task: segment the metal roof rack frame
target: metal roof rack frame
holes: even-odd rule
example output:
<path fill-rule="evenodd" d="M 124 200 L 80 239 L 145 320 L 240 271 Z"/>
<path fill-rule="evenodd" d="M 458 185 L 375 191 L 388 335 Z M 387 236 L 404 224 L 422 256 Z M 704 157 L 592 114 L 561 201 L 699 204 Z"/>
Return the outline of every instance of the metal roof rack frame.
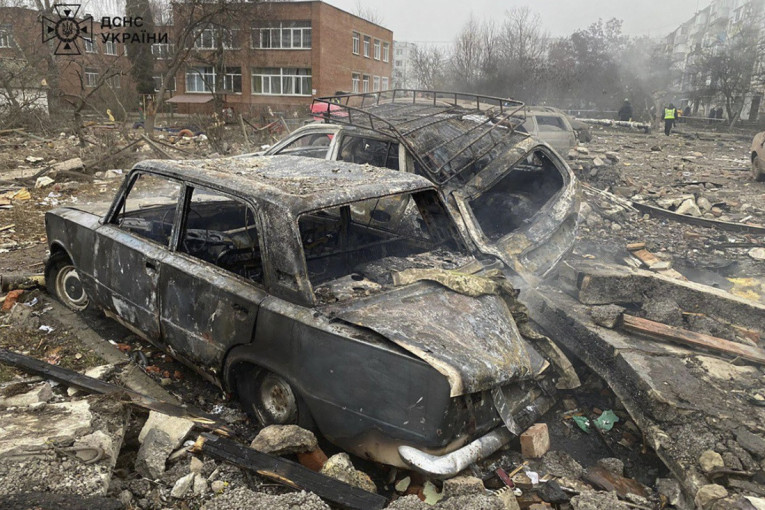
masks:
<path fill-rule="evenodd" d="M 440 184 L 446 183 L 487 154 L 509 137 L 516 133 L 516 128 L 525 118 L 525 103 L 513 99 L 457 92 L 410 89 L 394 89 L 386 91 L 329 96 L 314 99 L 311 109 L 314 115 L 322 118 L 326 122 L 345 124 L 392 136 L 405 146 L 421 166 Z M 423 129 L 454 119 L 459 119 L 470 115 L 479 115 L 484 117 L 472 127 L 423 151 L 414 146 L 414 136 Z M 454 170 L 452 163 L 469 151 L 470 155 Z M 491 142 L 477 151 L 474 146 L 488 136 Z M 436 150 L 440 153 L 440 164 L 435 157 Z M 461 138 L 465 139 L 461 143 L 452 145 Z M 511 117 L 521 121 L 511 122 Z"/>

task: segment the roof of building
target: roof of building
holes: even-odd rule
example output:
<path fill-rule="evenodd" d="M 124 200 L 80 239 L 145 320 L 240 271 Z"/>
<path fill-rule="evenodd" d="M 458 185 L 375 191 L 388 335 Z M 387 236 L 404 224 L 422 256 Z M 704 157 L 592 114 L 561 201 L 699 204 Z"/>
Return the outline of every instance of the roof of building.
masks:
<path fill-rule="evenodd" d="M 432 189 L 433 185 L 425 178 L 409 173 L 350 163 L 292 156 L 262 156 L 258 157 L 236 157 L 195 160 L 146 160 L 135 165 L 135 169 L 154 171 L 180 179 L 195 182 L 250 197 L 260 202 L 267 202 L 298 215 L 303 212 L 387 195 Z"/>

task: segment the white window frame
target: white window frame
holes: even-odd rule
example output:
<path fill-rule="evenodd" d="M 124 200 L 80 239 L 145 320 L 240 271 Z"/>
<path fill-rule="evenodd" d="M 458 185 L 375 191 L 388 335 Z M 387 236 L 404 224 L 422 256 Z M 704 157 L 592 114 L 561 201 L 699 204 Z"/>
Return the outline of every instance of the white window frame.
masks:
<path fill-rule="evenodd" d="M 377 92 L 380 91 L 380 85 L 381 79 L 380 81 L 380 76 L 373 76 L 373 92 Z"/>
<path fill-rule="evenodd" d="M 352 73 L 352 86 L 351 88 L 353 93 L 358 93 L 360 90 L 361 74 L 359 73 Z"/>
<path fill-rule="evenodd" d="M 384 91 L 389 90 L 389 79 L 386 75 L 386 77 L 382 77 L 381 82 L 381 90 Z"/>
<path fill-rule="evenodd" d="M 186 68 L 185 81 L 186 93 L 195 94 L 193 93 L 212 94 L 214 91 L 216 74 L 214 66 L 191 66 Z M 189 86 L 190 81 L 188 80 L 193 76 L 194 90 L 191 90 Z M 199 86 L 200 84 L 203 90 L 199 90 Z"/>
<path fill-rule="evenodd" d="M 382 59 L 385 63 L 389 62 L 390 56 L 390 44 L 387 42 L 383 42 L 382 55 Z"/>
<path fill-rule="evenodd" d="M 222 34 L 222 48 L 225 50 L 237 50 L 241 49 L 241 46 L 239 38 L 240 33 L 240 29 L 236 28 L 229 29 L 223 29 Z"/>
<path fill-rule="evenodd" d="M 14 41 L 12 33 L 12 25 L 0 25 L 0 48 L 10 48 L 14 47 Z"/>
<path fill-rule="evenodd" d="M 242 94 L 242 68 L 239 66 L 232 66 L 230 67 L 226 67 L 224 71 L 223 82 L 223 91 L 227 93 Z M 234 82 L 237 75 L 239 78 L 239 90 L 234 90 Z"/>
<path fill-rule="evenodd" d="M 363 36 L 363 56 L 366 58 L 370 58 L 371 42 L 371 37 L 367 36 Z"/>
<path fill-rule="evenodd" d="M 194 48 L 197 50 L 213 50 L 217 48 L 215 37 L 215 29 L 212 27 L 208 27 L 197 31 L 196 36 L 194 39 Z"/>
<path fill-rule="evenodd" d="M 353 32 L 352 37 L 352 53 L 356 55 L 360 55 L 360 44 L 361 36 L 359 32 Z"/>
<path fill-rule="evenodd" d="M 261 25 L 252 26 L 250 31 L 251 35 L 250 40 L 250 49 L 271 50 L 277 49 L 282 50 L 307 50 L 312 48 L 312 25 L 310 20 L 287 20 L 283 21 L 266 22 Z"/>
<path fill-rule="evenodd" d="M 83 38 L 84 42 L 84 47 L 85 53 L 97 53 L 96 44 L 96 40 L 92 37 L 85 37 Z M 1 43 L 0 47 L 2 47 Z"/>
<path fill-rule="evenodd" d="M 363 91 L 365 93 L 371 91 L 369 90 L 370 86 L 370 75 L 363 75 L 362 80 L 362 93 Z"/>
<path fill-rule="evenodd" d="M 110 39 L 105 42 L 104 47 L 104 53 L 105 55 L 109 55 L 116 56 L 117 54 L 117 43 Z"/>
<path fill-rule="evenodd" d="M 161 84 L 163 77 L 162 75 L 154 75 L 153 78 L 155 83 L 154 88 L 155 92 L 159 92 L 158 84 Z M 176 79 L 173 75 L 170 79 L 172 80 L 170 86 L 166 86 L 166 91 L 174 92 L 176 89 Z"/>
<path fill-rule="evenodd" d="M 119 74 L 115 74 L 106 80 L 108 85 L 113 89 L 120 89 L 121 87 L 121 75 Z"/>
<path fill-rule="evenodd" d="M 85 69 L 83 78 L 84 80 L 84 86 L 87 88 L 95 88 L 97 84 L 98 80 L 98 74 L 97 70 Z"/>
<path fill-rule="evenodd" d="M 251 91 L 253 95 L 297 96 L 303 97 L 312 95 L 312 70 L 309 68 L 283 68 L 253 68 L 251 76 Z M 292 93 L 284 93 L 285 88 L 292 88 Z M 309 71 L 301 75 L 300 71 Z M 299 88 L 299 92 L 294 91 Z M 257 91 L 258 87 L 261 91 Z"/>
<path fill-rule="evenodd" d="M 151 52 L 156 60 L 162 60 L 169 59 L 174 52 L 174 45 L 169 43 L 153 43 L 151 46 Z"/>
<path fill-rule="evenodd" d="M 374 39 L 373 47 L 374 55 L 374 59 L 376 60 L 380 60 L 381 58 L 381 41 L 378 39 Z"/>

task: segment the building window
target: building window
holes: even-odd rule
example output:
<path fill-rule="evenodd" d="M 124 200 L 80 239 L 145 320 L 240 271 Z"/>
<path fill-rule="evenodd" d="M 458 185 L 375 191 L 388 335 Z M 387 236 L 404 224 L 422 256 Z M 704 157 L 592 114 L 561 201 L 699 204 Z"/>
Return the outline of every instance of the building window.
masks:
<path fill-rule="evenodd" d="M 242 76 L 241 67 L 226 67 L 225 70 L 223 85 L 223 89 L 225 92 L 238 93 L 242 93 Z"/>
<path fill-rule="evenodd" d="M 176 91 L 176 83 L 174 75 L 168 81 L 166 87 L 166 91 Z M 154 82 L 154 90 L 158 92 L 162 83 L 162 76 L 160 75 L 153 76 Z"/>
<path fill-rule="evenodd" d="M 395 67 L 401 67 L 403 65 L 403 61 L 401 60 L 395 60 Z"/>
<path fill-rule="evenodd" d="M 363 56 L 369 58 L 370 56 L 370 52 L 371 38 L 367 36 L 364 36 L 364 41 L 363 39 L 364 46 L 363 50 L 364 50 Z"/>
<path fill-rule="evenodd" d="M 0 28 L 0 48 L 8 48 L 12 47 L 12 31 L 10 25 L 2 25 Z"/>
<path fill-rule="evenodd" d="M 367 92 L 369 92 L 370 79 L 370 75 L 365 75 L 363 76 L 362 85 L 362 91 L 366 93 Z"/>
<path fill-rule="evenodd" d="M 107 40 L 105 43 L 105 48 L 104 53 L 107 55 L 117 55 L 117 53 L 116 42 L 115 42 L 111 40 Z"/>
<path fill-rule="evenodd" d="M 389 89 L 389 78 L 387 77 L 382 77 L 382 81 L 381 90 L 383 90 L 384 91 Z"/>
<path fill-rule="evenodd" d="M 83 38 L 84 42 L 84 48 L 86 53 L 96 53 L 96 43 L 95 43 L 93 38 Z M 2 39 L 1 41 L 2 36 L 0 34 L 0 47 L 2 47 Z"/>
<path fill-rule="evenodd" d="M 98 80 L 98 74 L 97 70 L 93 69 L 86 69 L 84 75 L 84 86 L 90 88 L 96 87 Z"/>
<path fill-rule="evenodd" d="M 357 32 L 353 32 L 352 40 L 353 42 L 352 50 L 353 54 L 358 55 L 359 55 L 360 47 L 360 34 Z"/>
<path fill-rule="evenodd" d="M 403 55 L 403 49 L 396 49 L 396 56 L 399 56 Z"/>
<path fill-rule="evenodd" d="M 213 66 L 195 66 L 187 69 L 186 74 L 186 93 L 210 93 L 214 90 L 215 76 L 215 72 Z"/>
<path fill-rule="evenodd" d="M 377 92 L 378 91 L 380 90 L 380 77 L 378 76 L 374 76 L 373 79 L 373 91 Z"/>
<path fill-rule="evenodd" d="M 109 86 L 113 89 L 117 89 L 121 88 L 121 76 L 118 74 L 110 77 L 106 80 Z"/>
<path fill-rule="evenodd" d="M 381 41 L 376 39 L 374 41 L 374 59 L 376 60 L 380 60 L 381 56 Z"/>
<path fill-rule="evenodd" d="M 224 29 L 222 33 L 222 45 L 223 49 L 228 50 L 236 50 L 241 48 L 240 39 L 240 29 Z"/>
<path fill-rule="evenodd" d="M 278 22 L 267 22 L 256 25 L 251 28 L 251 48 L 256 49 L 311 49 L 312 45 L 311 21 L 280 21 Z"/>
<path fill-rule="evenodd" d="M 382 60 L 385 62 L 389 62 L 390 48 L 390 47 L 389 43 L 385 42 L 383 43 L 382 54 Z"/>
<path fill-rule="evenodd" d="M 352 73 L 352 92 L 354 93 L 358 93 L 359 91 L 361 76 L 359 73 Z"/>
<path fill-rule="evenodd" d="M 174 51 L 174 45 L 170 44 L 159 43 L 151 44 L 151 51 L 153 56 L 158 60 L 164 60 L 170 58 Z"/>
<path fill-rule="evenodd" d="M 255 68 L 252 72 L 252 90 L 253 94 L 266 95 L 279 95 L 310 96 L 312 93 L 312 77 L 310 68 Z"/>
<path fill-rule="evenodd" d="M 194 43 L 194 48 L 201 50 L 216 49 L 215 41 L 214 30 L 213 28 L 206 28 L 199 31 L 196 37 Z"/>

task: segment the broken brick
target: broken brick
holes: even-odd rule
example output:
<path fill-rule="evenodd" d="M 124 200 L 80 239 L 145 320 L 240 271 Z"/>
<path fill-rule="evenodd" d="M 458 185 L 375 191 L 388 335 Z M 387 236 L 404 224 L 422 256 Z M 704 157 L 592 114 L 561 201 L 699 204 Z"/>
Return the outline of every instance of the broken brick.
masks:
<path fill-rule="evenodd" d="M 538 458 L 543 456 L 550 448 L 550 442 L 547 424 L 543 423 L 537 423 L 528 428 L 520 437 L 522 455 L 526 458 Z"/>
<path fill-rule="evenodd" d="M 2 311 L 8 311 L 15 305 L 19 298 L 23 294 L 24 290 L 18 289 L 14 290 L 8 292 L 2 305 Z"/>
<path fill-rule="evenodd" d="M 312 451 L 304 453 L 298 453 L 297 457 L 300 464 L 315 472 L 319 472 L 326 462 L 329 459 L 320 447 Z"/>

